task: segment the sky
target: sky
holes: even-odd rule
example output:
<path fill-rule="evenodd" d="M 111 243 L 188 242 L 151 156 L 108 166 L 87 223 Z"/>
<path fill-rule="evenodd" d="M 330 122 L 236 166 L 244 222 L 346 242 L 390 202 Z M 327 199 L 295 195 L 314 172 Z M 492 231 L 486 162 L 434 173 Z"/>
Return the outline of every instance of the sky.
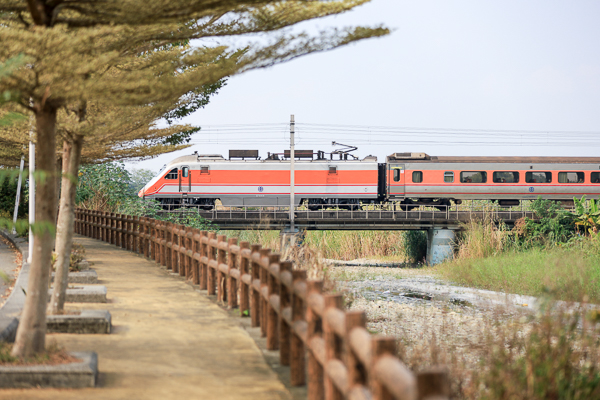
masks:
<path fill-rule="evenodd" d="M 591 0 L 573 2 L 549 0 L 513 1 L 449 0 L 373 0 L 368 4 L 345 14 L 300 25 L 309 32 L 328 27 L 382 24 L 392 29 L 392 33 L 384 38 L 366 40 L 331 51 L 309 55 L 283 64 L 233 77 L 205 108 L 183 121 L 203 128 L 192 138 L 192 148 L 145 161 L 127 164 L 128 168 L 143 168 L 157 171 L 175 157 L 191 153 L 228 155 L 229 149 L 258 149 L 264 159 L 269 151 L 280 153 L 289 148 L 289 122 L 291 113 L 296 117 L 296 149 L 333 150 L 332 141 L 357 146 L 356 156 L 376 155 L 381 163 L 393 152 L 425 152 L 432 155 L 600 156 L 600 2 Z"/>

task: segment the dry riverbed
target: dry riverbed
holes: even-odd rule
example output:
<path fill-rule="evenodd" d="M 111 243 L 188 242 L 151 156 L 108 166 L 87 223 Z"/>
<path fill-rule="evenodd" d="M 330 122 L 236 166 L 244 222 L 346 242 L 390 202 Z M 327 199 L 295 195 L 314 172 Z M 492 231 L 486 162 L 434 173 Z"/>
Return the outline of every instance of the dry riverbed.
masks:
<path fill-rule="evenodd" d="M 490 292 L 457 287 L 442 281 L 427 269 L 417 268 L 396 268 L 335 266 L 328 268 L 328 277 L 335 282 L 336 290 L 344 292 L 348 309 L 365 310 L 368 320 L 367 327 L 371 332 L 394 336 L 399 339 L 401 358 L 414 369 L 440 363 L 463 369 L 475 368 L 489 338 L 489 334 L 495 332 L 497 327 L 525 323 L 531 311 L 522 298 L 513 299 L 497 294 L 496 298 L 490 298 Z"/>

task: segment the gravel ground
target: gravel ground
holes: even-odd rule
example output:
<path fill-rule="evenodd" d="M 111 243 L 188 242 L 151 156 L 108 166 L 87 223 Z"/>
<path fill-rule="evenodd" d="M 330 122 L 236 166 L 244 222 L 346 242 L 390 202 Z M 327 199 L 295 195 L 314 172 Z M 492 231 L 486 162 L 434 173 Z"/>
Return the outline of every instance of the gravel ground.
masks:
<path fill-rule="evenodd" d="M 399 339 L 406 363 L 424 365 L 434 362 L 441 357 L 446 364 L 452 357 L 461 359 L 460 364 L 466 368 L 475 368 L 491 327 L 500 324 L 509 324 L 517 321 L 524 322 L 531 311 L 528 307 L 516 306 L 513 302 L 491 301 L 485 296 L 470 292 L 465 288 L 456 287 L 440 280 L 423 269 L 411 268 L 331 267 L 328 272 L 329 277 L 336 282 L 336 288 L 346 293 L 346 304 L 350 309 L 366 311 L 368 321 L 367 327 L 371 332 L 394 336 Z M 507 297 L 503 294 L 499 294 L 502 299 Z"/>

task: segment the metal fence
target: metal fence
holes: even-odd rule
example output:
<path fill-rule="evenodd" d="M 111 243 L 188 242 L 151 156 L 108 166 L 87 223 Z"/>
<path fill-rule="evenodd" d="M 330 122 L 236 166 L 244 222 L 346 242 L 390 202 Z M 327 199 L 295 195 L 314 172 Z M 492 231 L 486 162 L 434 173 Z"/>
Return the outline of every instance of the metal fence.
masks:
<path fill-rule="evenodd" d="M 281 364 L 290 367 L 291 386 L 307 386 L 308 399 L 341 400 L 345 399 L 404 400 L 449 399 L 449 383 L 447 371 L 442 367 L 428 368 L 414 375 L 397 357 L 395 338 L 369 334 L 366 328 L 366 314 L 361 311 L 344 310 L 342 294 L 323 294 L 323 281 L 307 279 L 307 271 L 296 270 L 291 262 L 281 261 L 280 256 L 260 246 L 214 233 L 152 219 L 90 210 L 76 209 L 75 229 L 77 233 L 115 245 L 142 255 L 187 279 L 228 307 L 240 309 L 240 316 L 249 315 L 253 327 L 259 327 L 268 350 L 279 350 Z"/>

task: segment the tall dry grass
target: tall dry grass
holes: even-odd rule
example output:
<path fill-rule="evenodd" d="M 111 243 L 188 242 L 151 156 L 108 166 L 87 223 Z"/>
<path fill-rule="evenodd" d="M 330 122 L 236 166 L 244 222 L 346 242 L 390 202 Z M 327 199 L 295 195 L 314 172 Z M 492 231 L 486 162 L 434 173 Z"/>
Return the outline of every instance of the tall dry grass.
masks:
<path fill-rule="evenodd" d="M 400 231 L 306 231 L 302 246 L 307 247 L 325 259 L 350 260 L 364 258 L 371 258 L 394 259 L 403 262 L 405 258 L 404 239 L 404 233 Z M 223 231 L 224 234 L 254 243 L 258 243 L 265 247 L 279 251 L 281 245 L 279 231 L 253 230 L 245 231 Z"/>
<path fill-rule="evenodd" d="M 485 258 L 499 254 L 511 247 L 510 233 L 508 230 L 499 228 L 492 218 L 489 216 L 481 220 L 472 220 L 463 226 L 463 231 L 459 234 L 457 244 L 457 250 L 455 254 L 455 259 L 466 259 Z"/>
<path fill-rule="evenodd" d="M 404 241 L 404 232 L 400 231 L 311 231 L 306 233 L 305 245 L 315 249 L 319 249 L 324 258 L 340 260 L 350 260 L 364 258 L 372 258 L 395 259 L 399 261 L 404 261 L 405 257 Z"/>
<path fill-rule="evenodd" d="M 282 254 L 282 260 L 293 261 L 295 269 L 307 270 L 309 279 L 321 279 L 325 281 L 325 290 L 333 289 L 334 285 L 329 276 L 329 270 L 323 259 L 350 260 L 364 258 L 391 259 L 401 261 L 405 260 L 404 237 L 402 232 L 396 231 L 314 231 L 304 232 L 304 238 L 300 238 L 301 242 L 291 246 L 283 246 L 279 231 L 261 230 L 248 230 L 244 231 L 221 231 L 229 237 L 238 237 L 238 240 L 259 244 L 263 247 Z"/>

